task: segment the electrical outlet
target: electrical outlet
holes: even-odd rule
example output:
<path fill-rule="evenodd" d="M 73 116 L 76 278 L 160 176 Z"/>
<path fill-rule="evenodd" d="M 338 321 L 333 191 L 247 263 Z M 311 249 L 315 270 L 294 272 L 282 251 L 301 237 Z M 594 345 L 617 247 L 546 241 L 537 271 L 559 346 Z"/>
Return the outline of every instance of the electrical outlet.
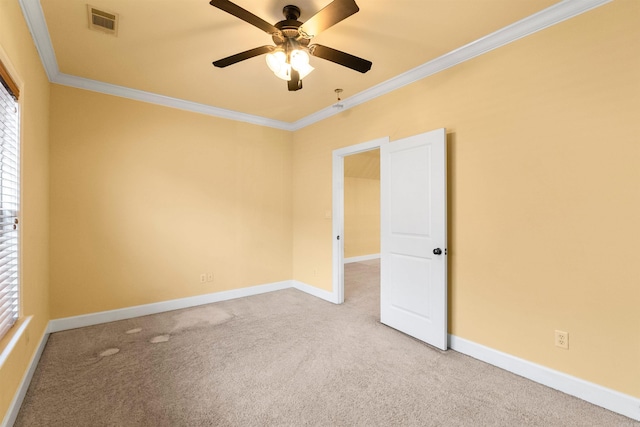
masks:
<path fill-rule="evenodd" d="M 207 280 L 207 275 L 204 273 L 203 272 L 200 276 L 200 283 L 205 283 Z"/>
<path fill-rule="evenodd" d="M 568 332 L 561 331 L 559 330 L 555 330 L 555 345 L 558 347 L 569 350 L 569 336 Z"/>
<path fill-rule="evenodd" d="M 214 279 L 214 277 L 213 273 L 207 273 L 207 282 L 212 282 Z"/>

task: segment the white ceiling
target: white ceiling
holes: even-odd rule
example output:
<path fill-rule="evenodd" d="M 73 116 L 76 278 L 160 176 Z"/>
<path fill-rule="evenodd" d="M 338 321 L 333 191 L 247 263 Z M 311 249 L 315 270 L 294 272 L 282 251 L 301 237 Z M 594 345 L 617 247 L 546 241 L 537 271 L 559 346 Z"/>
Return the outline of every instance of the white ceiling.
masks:
<path fill-rule="evenodd" d="M 270 36 L 253 26 L 209 5 L 207 0 L 89 0 L 92 7 L 120 14 L 118 37 L 88 29 L 87 0 L 19 0 L 50 79 L 53 82 L 282 129 L 295 130 L 385 93 L 571 17 L 604 3 L 609 0 L 356 0 L 360 11 L 315 37 L 312 41 L 373 61 L 372 69 L 365 75 L 315 57 L 310 58 L 315 71 L 304 79 L 302 91 L 288 92 L 285 83 L 270 72 L 263 57 L 256 57 L 222 69 L 213 67 L 212 61 L 259 46 L 273 44 Z M 301 8 L 303 22 L 327 4 L 329 0 L 236 0 L 235 3 L 271 23 L 281 20 L 283 5 L 294 4 Z M 343 88 L 343 110 L 331 107 L 336 101 L 335 88 Z"/>

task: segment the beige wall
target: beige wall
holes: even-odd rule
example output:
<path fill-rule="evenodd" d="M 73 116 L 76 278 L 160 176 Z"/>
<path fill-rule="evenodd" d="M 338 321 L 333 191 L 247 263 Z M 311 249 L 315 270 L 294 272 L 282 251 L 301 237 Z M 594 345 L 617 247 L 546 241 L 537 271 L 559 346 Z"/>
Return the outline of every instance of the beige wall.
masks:
<path fill-rule="evenodd" d="M 380 254 L 380 180 L 354 177 L 345 177 L 344 182 L 344 258 Z"/>
<path fill-rule="evenodd" d="M 344 184 L 344 258 L 380 254 L 380 203 L 379 154 L 373 156 L 368 152 L 348 156 L 344 158 L 345 171 Z M 379 149 L 374 152 L 379 153 Z"/>
<path fill-rule="evenodd" d="M 20 109 L 21 113 L 21 173 L 22 177 L 21 200 L 21 275 L 20 282 L 21 320 L 0 343 L 0 354 L 7 357 L 0 367 L 0 422 L 2 421 L 49 321 L 48 298 L 48 246 L 49 238 L 48 209 L 48 137 L 49 115 L 49 84 L 17 1 L 9 0 L 0 0 L 0 59 L 9 67 L 13 77 L 21 87 Z M 30 319 L 24 333 L 15 336 L 26 319 Z M 17 339 L 15 346 L 9 346 L 9 340 Z"/>
<path fill-rule="evenodd" d="M 640 119 L 640 56 L 635 41 L 640 39 L 640 1 L 618 0 L 296 132 L 293 147 L 294 278 L 326 290 L 331 290 L 332 231 L 323 213 L 331 208 L 331 150 L 387 136 L 393 140 L 446 126 L 449 145 L 449 296 L 450 330 L 454 335 L 640 398 L 640 279 L 637 267 L 640 262 Z M 554 328 L 570 332 L 570 351 L 554 347 Z"/>
<path fill-rule="evenodd" d="M 291 192 L 291 133 L 56 85 L 52 85 L 51 112 L 51 316 L 59 318 L 292 279 Z M 214 272 L 214 282 L 200 284 L 200 273 Z"/>
<path fill-rule="evenodd" d="M 380 166 L 379 149 L 347 156 L 344 160 L 344 253 L 345 258 L 379 254 L 380 250 Z"/>

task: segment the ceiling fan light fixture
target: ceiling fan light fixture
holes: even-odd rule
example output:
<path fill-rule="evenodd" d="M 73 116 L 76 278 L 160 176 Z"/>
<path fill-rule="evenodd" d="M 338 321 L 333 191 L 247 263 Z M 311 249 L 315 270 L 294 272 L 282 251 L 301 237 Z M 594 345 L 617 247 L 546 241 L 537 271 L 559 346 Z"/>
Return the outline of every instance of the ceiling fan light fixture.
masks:
<path fill-rule="evenodd" d="M 321 32 L 337 24 L 357 12 L 359 8 L 354 0 L 332 0 L 323 8 L 304 22 L 297 21 L 300 16 L 300 8 L 294 5 L 288 5 L 283 8 L 284 19 L 272 25 L 268 22 L 237 5 L 230 0 L 210 0 L 210 5 L 252 25 L 270 35 L 276 46 L 267 45 L 248 50 L 213 62 L 214 67 L 223 68 L 260 55 L 266 54 L 266 62 L 272 72 L 278 77 L 288 82 L 287 87 L 289 91 L 296 91 L 302 89 L 302 79 L 311 73 L 315 68 L 309 64 L 309 54 L 362 73 L 368 72 L 372 66 L 371 62 L 353 55 L 326 46 L 315 44 L 310 44 L 310 39 Z"/>
<path fill-rule="evenodd" d="M 287 60 L 287 55 L 283 50 L 279 49 L 266 55 L 266 61 L 269 68 L 277 77 L 283 80 L 290 81 L 292 68 L 298 71 L 299 77 L 301 80 L 314 70 L 314 67 L 309 64 L 309 55 L 304 50 L 298 49 L 293 50 L 289 55 L 289 63 Z"/>

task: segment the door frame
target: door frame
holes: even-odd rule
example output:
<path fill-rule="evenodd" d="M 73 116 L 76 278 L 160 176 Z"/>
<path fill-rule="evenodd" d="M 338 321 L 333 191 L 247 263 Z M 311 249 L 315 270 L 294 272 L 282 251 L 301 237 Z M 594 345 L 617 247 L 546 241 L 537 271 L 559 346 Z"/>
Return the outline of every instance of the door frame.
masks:
<path fill-rule="evenodd" d="M 344 157 L 351 155 L 373 150 L 379 148 L 383 145 L 389 143 L 389 136 L 334 150 L 332 154 L 332 159 L 333 163 L 332 170 L 332 240 L 333 238 L 332 252 L 333 302 L 341 305 L 344 301 Z"/>

